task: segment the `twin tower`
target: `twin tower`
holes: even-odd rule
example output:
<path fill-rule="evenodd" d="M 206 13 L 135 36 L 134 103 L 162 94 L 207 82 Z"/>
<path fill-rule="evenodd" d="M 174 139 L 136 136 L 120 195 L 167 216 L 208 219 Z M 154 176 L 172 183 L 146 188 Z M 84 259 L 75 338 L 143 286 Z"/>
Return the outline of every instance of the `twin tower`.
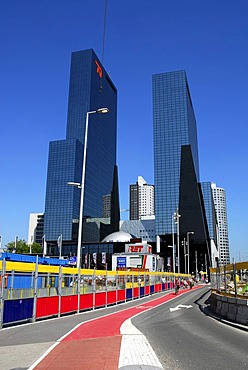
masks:
<path fill-rule="evenodd" d="M 89 118 L 85 183 L 83 242 L 100 242 L 106 234 L 118 228 L 119 216 L 118 185 L 116 162 L 117 120 L 117 90 L 94 51 L 91 49 L 72 53 L 71 64 L 66 139 L 50 142 L 45 206 L 44 232 L 47 243 L 56 242 L 59 235 L 63 234 L 63 240 L 67 247 L 67 254 L 75 249 L 78 236 L 78 226 L 81 189 L 68 185 L 68 181 L 81 183 L 86 117 L 87 113 L 105 107 L 109 109 L 109 114 L 91 114 Z M 180 238 L 184 238 L 193 229 L 192 241 L 194 248 L 204 260 L 210 260 L 210 241 L 202 191 L 199 181 L 199 168 L 196 123 L 185 70 L 154 75 L 152 82 L 153 90 L 154 168 L 156 235 L 160 236 L 162 250 L 172 243 L 173 225 L 172 219 L 176 209 L 180 214 Z M 109 208 L 109 217 L 106 217 L 106 207 Z M 212 222 L 216 222 L 213 217 Z"/>

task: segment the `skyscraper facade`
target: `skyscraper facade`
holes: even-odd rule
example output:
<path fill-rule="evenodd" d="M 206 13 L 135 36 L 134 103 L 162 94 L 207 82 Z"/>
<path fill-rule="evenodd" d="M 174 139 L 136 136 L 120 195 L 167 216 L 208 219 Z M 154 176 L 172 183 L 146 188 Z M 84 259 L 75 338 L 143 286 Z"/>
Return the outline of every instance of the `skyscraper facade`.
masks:
<path fill-rule="evenodd" d="M 146 183 L 146 182 L 142 176 L 138 176 L 138 181 L 134 184 L 130 185 L 130 220 L 138 220 L 154 216 L 154 185 L 150 185 Z"/>
<path fill-rule="evenodd" d="M 217 229 L 218 225 L 217 222 L 217 218 L 215 206 L 213 196 L 211 182 L 201 182 L 201 186 L 204 202 L 206 216 L 207 220 L 210 239 L 212 239 L 216 240 L 216 243 L 217 245 Z"/>
<path fill-rule="evenodd" d="M 153 75 L 152 81 L 153 103 L 153 126 L 154 148 L 154 172 L 155 196 L 156 235 L 162 240 L 161 251 L 167 258 L 170 254 L 168 246 L 176 243 L 177 267 L 179 272 L 185 271 L 187 264 L 190 272 L 195 271 L 196 275 L 201 270 L 206 271 L 210 265 L 211 255 L 211 247 L 202 191 L 200 185 L 198 155 L 197 130 L 195 116 L 185 70 Z M 190 236 L 189 250 L 183 250 L 182 246 Z"/>
<path fill-rule="evenodd" d="M 152 81 L 153 103 L 153 126 L 154 148 L 154 165 L 155 199 L 156 229 L 157 235 L 172 234 L 172 216 L 179 206 L 179 189 L 180 179 L 181 149 L 182 145 L 190 145 L 191 148 L 195 172 L 197 181 L 199 181 L 198 150 L 196 122 L 192 103 L 185 70 L 153 75 Z"/>
<path fill-rule="evenodd" d="M 201 188 L 203 196 L 205 211 L 208 227 L 209 235 L 211 246 L 211 255 L 212 265 L 213 267 L 217 267 L 218 263 L 217 264 L 217 259 L 219 260 L 220 247 L 219 244 L 219 229 L 217 215 L 217 208 L 216 210 L 213 194 L 212 187 L 212 183 L 210 182 L 201 182 Z"/>
<path fill-rule="evenodd" d="M 103 206 L 105 197 L 111 194 L 114 174 L 114 168 L 116 164 L 116 141 L 117 119 L 117 91 L 113 83 L 93 50 L 89 49 L 72 53 L 71 60 L 69 94 L 66 139 L 50 142 L 49 151 L 47 179 L 45 207 L 44 233 L 47 241 L 57 240 L 58 236 L 62 234 L 64 241 L 77 240 L 81 189 L 67 184 L 68 181 L 81 183 L 82 173 L 83 152 L 86 116 L 87 112 L 96 110 L 105 107 L 109 109 L 109 114 L 90 114 L 88 131 L 87 152 L 83 214 L 85 218 L 100 218 L 104 216 Z M 91 239 L 84 233 L 83 240 Z"/>
<path fill-rule="evenodd" d="M 226 200 L 226 194 L 225 189 L 218 187 L 217 187 L 215 183 L 211 183 L 211 185 L 213 196 L 216 211 L 218 223 L 219 239 L 219 257 L 220 265 L 230 264 L 229 242 L 228 229 L 227 213 Z"/>

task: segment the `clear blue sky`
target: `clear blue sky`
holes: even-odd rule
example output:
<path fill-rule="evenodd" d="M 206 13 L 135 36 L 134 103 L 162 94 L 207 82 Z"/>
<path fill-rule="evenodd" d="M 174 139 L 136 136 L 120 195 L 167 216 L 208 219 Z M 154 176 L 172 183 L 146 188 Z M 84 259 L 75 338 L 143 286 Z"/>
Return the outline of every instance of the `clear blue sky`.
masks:
<path fill-rule="evenodd" d="M 201 181 L 212 181 L 226 189 L 231 258 L 248 260 L 248 246 L 246 232 L 248 228 L 247 213 L 248 202 L 247 139 L 248 35 L 248 0 L 124 0 L 108 0 L 104 57 L 104 64 L 118 90 L 118 159 L 121 208 L 128 208 L 129 184 L 135 183 L 139 174 L 153 184 L 153 152 L 151 74 L 186 69 L 197 122 Z M 93 48 L 101 60 L 104 16 L 104 0 L 45 0 L 41 1 L 25 0 L 7 0 L 0 3 L 0 113 L 1 135 L 0 231 L 4 245 L 18 237 L 27 240 L 29 212 L 44 212 L 45 192 L 49 141 L 65 138 L 70 60 L 71 51 Z"/>

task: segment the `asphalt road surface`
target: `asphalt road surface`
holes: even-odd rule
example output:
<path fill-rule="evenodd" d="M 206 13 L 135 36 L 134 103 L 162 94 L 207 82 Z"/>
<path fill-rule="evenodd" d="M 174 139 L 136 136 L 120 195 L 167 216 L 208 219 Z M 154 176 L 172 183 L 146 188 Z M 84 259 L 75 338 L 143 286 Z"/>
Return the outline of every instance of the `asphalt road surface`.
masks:
<path fill-rule="evenodd" d="M 164 368 L 173 370 L 175 369 L 186 370 L 191 369 L 212 370 L 222 368 L 226 370 L 244 369 L 248 369 L 248 332 L 229 326 L 218 321 L 205 314 L 200 310 L 200 306 L 206 302 L 208 295 L 203 295 L 209 290 L 207 287 L 204 289 L 192 291 L 185 295 L 179 296 L 175 299 L 132 319 L 132 323 L 145 335 Z"/>
<path fill-rule="evenodd" d="M 204 303 L 207 297 L 203 294 L 210 290 L 209 287 L 188 291 L 181 295 L 175 297 L 173 293 L 161 293 L 139 300 L 131 301 L 123 305 L 119 305 L 83 313 L 78 315 L 74 315 L 17 326 L 0 330 L 0 370 L 27 369 L 47 350 L 64 335 L 81 323 L 90 320 L 107 315 L 114 312 L 118 312 L 129 307 L 135 307 L 139 305 L 147 306 L 148 310 L 133 318 L 132 323 L 145 335 L 164 368 L 172 370 L 177 369 L 183 370 L 192 369 L 220 369 L 248 369 L 248 332 L 225 325 L 207 316 L 200 310 L 199 305 Z M 171 295 L 170 301 L 149 310 L 149 302 L 162 296 Z M 148 367 L 139 366 L 138 369 L 148 369 Z M 137 366 L 131 368 L 137 370 Z"/>

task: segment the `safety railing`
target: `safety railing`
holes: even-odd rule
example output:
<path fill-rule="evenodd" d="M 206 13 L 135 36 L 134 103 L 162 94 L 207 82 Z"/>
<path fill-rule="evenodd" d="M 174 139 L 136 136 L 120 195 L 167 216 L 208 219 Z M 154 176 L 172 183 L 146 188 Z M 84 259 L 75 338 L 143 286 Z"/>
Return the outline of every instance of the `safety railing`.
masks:
<path fill-rule="evenodd" d="M 103 307 L 124 302 L 167 290 L 172 289 L 174 285 L 175 278 L 180 279 L 188 279 L 188 275 L 168 273 L 164 272 L 132 271 L 115 271 L 88 269 L 77 269 L 72 267 L 50 266 L 39 264 L 37 259 L 36 263 L 27 263 L 7 261 L 6 260 L 0 261 L 0 286 L 1 290 L 0 299 L 1 320 L 0 325 L 3 326 L 28 320 L 33 321 L 47 317 L 55 316 L 59 317 L 65 314 Z"/>

